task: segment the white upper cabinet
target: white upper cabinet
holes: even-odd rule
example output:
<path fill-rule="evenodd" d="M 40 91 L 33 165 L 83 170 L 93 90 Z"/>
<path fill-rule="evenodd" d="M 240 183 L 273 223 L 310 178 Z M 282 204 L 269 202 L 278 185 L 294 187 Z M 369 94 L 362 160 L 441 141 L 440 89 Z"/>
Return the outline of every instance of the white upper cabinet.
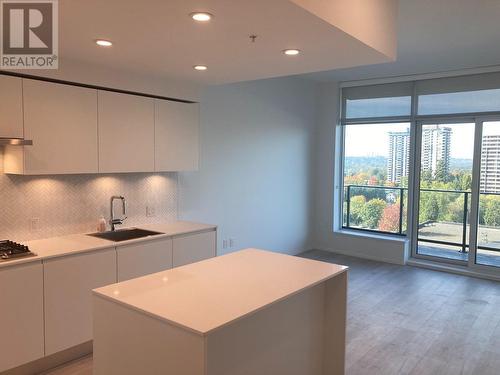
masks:
<path fill-rule="evenodd" d="M 182 171 L 197 170 L 199 165 L 199 105 L 196 103 L 186 103 L 171 101 L 159 100 L 155 100 L 155 171 Z"/>
<path fill-rule="evenodd" d="M 22 79 L 20 78 L 0 75 L 0 137 L 4 137 L 23 138 L 23 119 L 22 96 Z"/>
<path fill-rule="evenodd" d="M 98 91 L 99 149 L 99 172 L 103 173 L 122 172 L 149 172 L 154 171 L 154 139 L 155 135 L 154 122 L 154 99 L 138 96 L 105 91 Z"/>
<path fill-rule="evenodd" d="M 15 146 L 6 148 L 4 169 L 6 173 L 25 174 L 29 175 L 87 173 L 94 173 L 98 172 L 97 135 L 97 94 L 96 90 L 67 85 L 24 79 L 23 84 L 24 106 L 24 138 L 33 140 L 33 145 L 23 147 Z"/>
<path fill-rule="evenodd" d="M 199 165 L 199 104 L 178 102 L 66 84 L 0 75 L 0 137 L 24 138 L 33 141 L 33 146 L 6 146 L 4 154 L 4 173 L 34 175 L 179 171 L 197 170 Z"/>

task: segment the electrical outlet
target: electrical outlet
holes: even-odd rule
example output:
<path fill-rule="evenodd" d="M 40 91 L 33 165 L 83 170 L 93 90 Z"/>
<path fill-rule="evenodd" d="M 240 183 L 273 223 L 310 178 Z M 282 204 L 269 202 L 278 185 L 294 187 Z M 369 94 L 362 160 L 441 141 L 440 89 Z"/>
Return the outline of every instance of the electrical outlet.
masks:
<path fill-rule="evenodd" d="M 39 218 L 31 218 L 30 221 L 30 230 L 33 232 L 35 232 L 39 230 Z"/>
<path fill-rule="evenodd" d="M 149 217 L 155 217 L 156 215 L 155 207 L 151 205 L 147 205 L 146 208 L 146 216 Z"/>
<path fill-rule="evenodd" d="M 227 249 L 228 243 L 227 239 L 223 239 L 222 242 L 222 247 L 223 249 Z"/>
<path fill-rule="evenodd" d="M 230 238 L 229 241 L 229 247 L 232 248 L 236 246 L 236 239 L 234 238 Z"/>

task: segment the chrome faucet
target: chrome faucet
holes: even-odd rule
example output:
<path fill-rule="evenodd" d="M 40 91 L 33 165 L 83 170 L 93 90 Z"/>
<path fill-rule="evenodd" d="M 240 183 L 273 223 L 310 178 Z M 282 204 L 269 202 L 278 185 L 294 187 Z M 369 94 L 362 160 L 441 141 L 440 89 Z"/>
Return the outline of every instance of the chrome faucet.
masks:
<path fill-rule="evenodd" d="M 126 216 L 126 201 L 124 197 L 122 196 L 112 196 L 110 200 L 110 212 L 111 210 L 110 220 L 111 230 L 115 232 L 115 225 L 122 225 L 124 221 L 127 217 Z M 120 218 L 115 218 L 114 215 L 114 200 L 118 200 L 118 199 L 122 201 L 122 215 L 124 215 Z"/>

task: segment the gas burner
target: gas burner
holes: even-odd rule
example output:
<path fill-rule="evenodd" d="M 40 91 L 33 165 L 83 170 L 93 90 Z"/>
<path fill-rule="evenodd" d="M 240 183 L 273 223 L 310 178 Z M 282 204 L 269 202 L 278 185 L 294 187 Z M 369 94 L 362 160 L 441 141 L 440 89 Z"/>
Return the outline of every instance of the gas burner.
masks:
<path fill-rule="evenodd" d="M 6 261 L 16 259 L 22 257 L 32 256 L 36 255 L 29 250 L 28 246 L 23 245 L 12 241 L 6 240 L 2 240 L 0 243 L 0 261 Z"/>

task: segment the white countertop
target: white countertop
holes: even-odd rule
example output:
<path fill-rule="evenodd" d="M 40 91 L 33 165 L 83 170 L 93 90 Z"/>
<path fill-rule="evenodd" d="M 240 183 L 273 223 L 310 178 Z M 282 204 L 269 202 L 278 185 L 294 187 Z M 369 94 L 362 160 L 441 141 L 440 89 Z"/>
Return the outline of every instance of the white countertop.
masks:
<path fill-rule="evenodd" d="M 118 247 L 130 244 L 170 237 L 216 229 L 216 225 L 212 225 L 190 222 L 179 221 L 170 223 L 145 225 L 135 226 L 139 228 L 163 233 L 158 235 L 118 242 L 102 239 L 84 234 L 76 234 L 37 240 L 27 241 L 22 243 L 28 246 L 31 251 L 37 254 L 36 256 L 27 257 L 3 262 L 0 262 L 0 268 L 25 263 L 82 252 L 94 251 L 102 249 Z"/>
<path fill-rule="evenodd" d="M 255 249 L 247 249 L 238 252 L 150 275 L 96 289 L 94 294 L 143 313 L 187 329 L 198 334 L 204 335 L 242 317 L 326 280 L 346 271 L 348 267 Z"/>

